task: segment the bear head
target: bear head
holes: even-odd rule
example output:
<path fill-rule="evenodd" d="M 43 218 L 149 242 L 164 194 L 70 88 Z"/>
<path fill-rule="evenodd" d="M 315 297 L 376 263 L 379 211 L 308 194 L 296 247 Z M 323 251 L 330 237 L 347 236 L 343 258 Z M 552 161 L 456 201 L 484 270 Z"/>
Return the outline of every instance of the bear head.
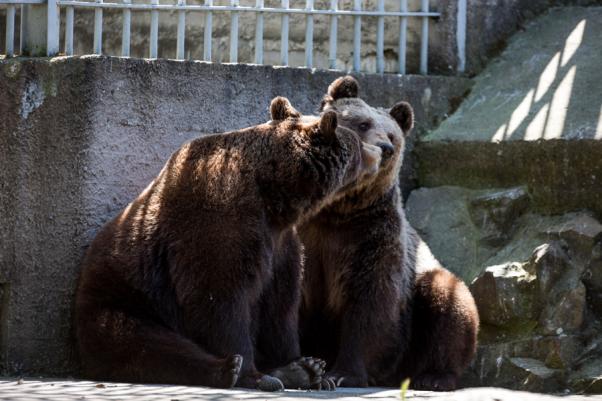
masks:
<path fill-rule="evenodd" d="M 378 174 L 380 170 L 381 163 L 381 159 L 383 152 L 381 147 L 362 140 L 353 130 L 340 126 L 338 114 L 333 110 L 326 111 L 319 116 L 305 116 L 295 109 L 287 98 L 279 96 L 273 99 L 270 105 L 270 115 L 272 122 L 277 123 L 287 120 L 297 121 L 302 123 L 305 127 L 318 126 L 318 130 L 313 129 L 308 130 L 315 133 L 318 132 L 323 136 L 335 135 L 340 139 L 350 136 L 357 139 L 361 147 L 360 157 L 361 156 L 356 169 L 349 170 L 344 188 L 348 188 L 354 186 L 356 181 L 363 181 Z"/>
<path fill-rule="evenodd" d="M 359 98 L 359 84 L 352 76 L 347 76 L 336 79 L 330 86 L 322 101 L 321 108 L 322 113 L 332 111 L 337 113 L 339 125 L 354 131 L 364 143 L 379 147 L 382 151 L 381 162 L 378 173 L 356 183 L 357 185 L 353 188 L 354 192 L 366 191 L 362 196 L 377 197 L 389 191 L 391 187 L 397 185 L 399 172 L 403 159 L 406 138 L 413 127 L 414 121 L 414 114 L 411 105 L 406 102 L 400 102 L 396 104 L 389 110 L 372 107 Z"/>
<path fill-rule="evenodd" d="M 275 97 L 270 104 L 271 121 L 267 124 L 276 128 L 284 137 L 288 137 L 293 132 L 295 155 L 306 154 L 308 158 L 301 158 L 302 162 L 295 162 L 296 157 L 287 156 L 289 161 L 287 170 L 291 171 L 292 175 L 306 177 L 306 182 L 312 189 L 321 193 L 329 193 L 319 205 L 303 212 L 305 216 L 309 217 L 324 206 L 332 202 L 349 189 L 355 187 L 358 181 L 366 181 L 378 174 L 380 170 L 382 151 L 381 147 L 365 142 L 352 130 L 339 125 L 339 117 L 335 111 L 331 110 L 325 111 L 318 116 L 304 116 L 294 108 L 285 97 Z M 328 178 L 331 173 L 344 171 L 344 175 L 336 179 Z M 287 171 L 281 171 L 279 175 L 287 175 Z M 307 185 L 301 184 L 295 188 L 305 187 Z"/>

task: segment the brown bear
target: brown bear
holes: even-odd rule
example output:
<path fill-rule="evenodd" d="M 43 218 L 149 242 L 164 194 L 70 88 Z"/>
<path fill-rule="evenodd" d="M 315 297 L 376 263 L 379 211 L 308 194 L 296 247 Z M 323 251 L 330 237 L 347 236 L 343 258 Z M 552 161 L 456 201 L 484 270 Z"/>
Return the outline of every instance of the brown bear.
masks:
<path fill-rule="evenodd" d="M 186 144 L 173 154 L 154 181 L 114 219 L 101 229 L 86 253 L 76 295 L 75 326 L 80 358 L 86 377 L 98 380 L 199 385 L 228 388 L 234 385 L 271 391 L 299 387 L 330 386 L 330 382 L 322 378 L 325 363 L 315 358 L 301 358 L 298 336 L 298 310 L 300 299 L 301 247 L 294 225 L 303 215 L 316 209 L 338 190 L 364 176 L 377 173 L 380 153 L 364 152 L 362 143 L 353 131 L 337 127 L 336 112 L 326 112 L 321 118 L 306 122 L 296 118 L 275 121 L 233 132 L 202 137 Z M 280 97 L 273 102 L 271 110 L 287 109 L 288 101 Z"/>
<path fill-rule="evenodd" d="M 474 300 L 464 283 L 442 267 L 406 219 L 399 187 L 399 172 L 403 157 L 405 138 L 413 127 L 413 110 L 407 102 L 398 103 L 388 112 L 370 107 L 358 97 L 358 82 L 350 76 L 334 80 L 322 103 L 321 112 L 337 112 L 339 124 L 356 132 L 363 141 L 382 148 L 382 161 L 378 174 L 363 179 L 344 189 L 325 207 L 297 227 L 306 253 L 300 315 L 301 351 L 326 359 L 329 369 L 326 376 L 342 386 L 398 386 L 404 378 L 410 378 L 414 389 L 450 390 L 456 388 L 456 382 L 475 354 L 479 320 Z"/>

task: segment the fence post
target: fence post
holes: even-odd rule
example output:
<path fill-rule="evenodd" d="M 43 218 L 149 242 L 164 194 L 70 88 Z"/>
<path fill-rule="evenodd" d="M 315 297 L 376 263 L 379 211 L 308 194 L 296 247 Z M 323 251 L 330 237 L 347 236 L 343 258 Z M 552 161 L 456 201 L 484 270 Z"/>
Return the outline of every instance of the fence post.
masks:
<path fill-rule="evenodd" d="M 94 25 L 93 48 L 93 53 L 98 55 L 102 54 L 102 44 L 103 12 L 102 8 L 94 8 Z M 103 0 L 96 0 L 97 3 L 103 3 Z"/>
<path fill-rule="evenodd" d="M 230 45 L 230 54 L 229 63 L 238 63 L 238 47 L 239 25 L 239 12 L 232 12 L 231 15 Z M 230 0 L 231 7 L 239 7 L 239 0 Z"/>
<path fill-rule="evenodd" d="M 74 24 L 74 7 L 68 6 L 70 7 L 66 7 L 66 12 L 65 35 L 65 54 L 68 56 L 72 56 L 74 51 L 73 46 Z"/>
<path fill-rule="evenodd" d="M 337 65 L 337 43 L 338 21 L 338 17 L 334 13 L 331 17 L 330 22 L 329 50 L 329 69 L 336 69 Z M 330 9 L 335 12 L 338 11 L 338 0 L 331 0 L 330 5 Z"/>
<path fill-rule="evenodd" d="M 383 74 L 385 69 L 384 60 L 384 37 L 385 25 L 384 16 L 379 16 L 377 22 L 377 40 L 376 42 L 377 46 L 376 54 L 377 52 L 376 59 L 377 71 L 379 74 Z M 379 12 L 385 12 L 385 0 L 378 0 L 377 8 Z"/>
<path fill-rule="evenodd" d="M 176 53 L 176 59 L 181 60 L 185 59 L 185 40 L 186 10 L 179 10 L 178 13 L 177 36 Z M 178 6 L 186 6 L 186 0 L 178 0 Z"/>
<path fill-rule="evenodd" d="M 14 55 L 14 33 L 15 9 L 15 5 L 7 7 L 6 18 L 6 37 L 5 35 L 6 43 L 6 55 L 10 57 Z"/>
<path fill-rule="evenodd" d="M 399 73 L 405 75 L 406 73 L 406 57 L 407 35 L 407 17 L 400 17 L 400 26 L 399 49 Z M 408 5 L 407 0 L 401 0 L 400 5 L 400 12 L 408 12 Z"/>
<path fill-rule="evenodd" d="M 314 19 L 312 14 L 306 14 L 306 22 L 305 45 L 305 66 L 308 68 L 313 68 L 313 39 L 314 23 Z M 314 0 L 306 0 L 306 11 L 314 11 Z"/>
<path fill-rule="evenodd" d="M 355 72 L 359 72 L 361 68 L 361 16 L 357 15 L 354 18 L 354 28 L 353 51 L 353 69 Z M 353 11 L 362 11 L 362 0 L 354 0 L 354 4 Z"/>
<path fill-rule="evenodd" d="M 465 72 L 466 64 L 466 51 L 465 46 L 466 46 L 467 12 L 467 0 L 458 0 L 457 25 L 457 30 L 456 34 L 457 42 L 458 60 L 457 71 L 461 73 Z"/>
<path fill-rule="evenodd" d="M 422 32 L 421 36 L 420 59 L 420 74 L 427 75 L 428 71 L 428 57 L 429 17 L 422 17 Z M 429 0 L 421 0 L 421 12 L 429 12 Z"/>
<path fill-rule="evenodd" d="M 123 11 L 122 36 L 122 57 L 130 57 L 130 44 L 131 22 L 131 10 L 125 7 Z M 131 4 L 131 0 L 123 0 L 123 4 Z"/>
<path fill-rule="evenodd" d="M 288 50 L 289 46 L 289 14 L 284 13 L 286 14 L 282 14 L 281 21 L 281 53 L 280 57 L 281 65 L 288 66 L 289 60 Z M 281 3 L 282 8 L 286 10 L 290 7 L 289 0 L 282 0 Z"/>
<path fill-rule="evenodd" d="M 150 14 L 151 18 L 150 24 L 149 53 L 149 58 L 153 59 L 157 58 L 158 54 L 158 40 L 159 18 L 159 13 L 156 9 L 152 9 Z M 151 0 L 151 5 L 159 5 L 159 0 Z"/>
<path fill-rule="evenodd" d="M 21 54 L 25 56 L 53 56 L 59 53 L 59 14 L 58 7 L 55 0 L 48 0 L 48 4 L 28 4 L 22 5 L 21 12 Z"/>
<path fill-rule="evenodd" d="M 204 39 L 203 52 L 203 61 L 211 62 L 212 58 L 212 15 L 213 17 L 212 11 L 207 11 L 205 14 Z M 213 6 L 213 0 L 205 0 L 205 6 Z"/>
<path fill-rule="evenodd" d="M 256 0 L 256 7 L 258 11 L 256 13 L 256 18 L 255 41 L 255 64 L 263 64 L 263 42 L 264 20 L 263 10 L 264 6 L 264 0 Z"/>
<path fill-rule="evenodd" d="M 59 40 L 60 18 L 60 12 L 56 0 L 47 0 L 47 56 L 56 56 L 59 52 Z"/>

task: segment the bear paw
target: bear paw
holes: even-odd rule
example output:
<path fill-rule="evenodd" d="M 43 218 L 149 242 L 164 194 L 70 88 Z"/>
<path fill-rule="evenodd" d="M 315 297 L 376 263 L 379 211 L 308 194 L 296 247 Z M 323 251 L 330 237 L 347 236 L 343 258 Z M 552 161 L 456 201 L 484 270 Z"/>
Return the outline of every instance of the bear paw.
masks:
<path fill-rule="evenodd" d="M 300 389 L 334 390 L 336 387 L 332 381 L 328 381 L 323 378 L 326 363 L 321 359 L 310 357 L 303 357 L 271 372 L 271 375 L 281 380 L 284 384 L 285 388 Z"/>
<path fill-rule="evenodd" d="M 232 388 L 237 383 L 242 365 L 243 361 L 243 357 L 236 354 L 225 359 L 223 365 L 220 370 L 220 376 L 219 381 L 221 385 L 220 387 L 227 388 Z"/>
<path fill-rule="evenodd" d="M 281 380 L 275 377 L 267 375 L 263 375 L 257 382 L 257 389 L 268 392 L 283 391 L 284 389 L 284 385 Z"/>
<path fill-rule="evenodd" d="M 326 378 L 332 380 L 337 386 L 342 387 L 368 387 L 368 382 L 367 377 L 339 372 L 337 371 L 332 371 L 326 374 Z"/>

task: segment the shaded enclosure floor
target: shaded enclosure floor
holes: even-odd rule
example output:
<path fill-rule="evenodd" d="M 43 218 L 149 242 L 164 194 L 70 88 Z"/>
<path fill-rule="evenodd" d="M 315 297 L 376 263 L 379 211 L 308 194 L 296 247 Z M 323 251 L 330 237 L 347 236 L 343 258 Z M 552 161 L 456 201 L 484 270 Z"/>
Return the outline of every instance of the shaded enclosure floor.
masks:
<path fill-rule="evenodd" d="M 340 401 L 363 400 L 377 401 L 400 400 L 400 393 L 398 389 L 375 388 L 341 388 L 335 392 L 313 391 L 287 391 L 283 393 L 267 393 L 240 389 L 228 390 L 214 389 L 199 387 L 160 385 L 140 385 L 69 380 L 33 379 L 0 379 L 0 400 L 9 400 L 13 401 L 30 400 L 70 401 L 75 400 L 120 401 L 130 400 L 143 401 L 180 401 L 203 400 L 211 401 L 234 400 L 264 401 L 276 399 L 293 401 L 312 400 L 335 400 Z M 568 396 L 564 397 L 512 391 L 494 388 L 475 388 L 461 390 L 454 392 L 440 393 L 424 391 L 408 391 L 405 398 L 410 400 L 501 401 L 589 400 L 602 400 L 602 395 L 594 396 Z"/>

